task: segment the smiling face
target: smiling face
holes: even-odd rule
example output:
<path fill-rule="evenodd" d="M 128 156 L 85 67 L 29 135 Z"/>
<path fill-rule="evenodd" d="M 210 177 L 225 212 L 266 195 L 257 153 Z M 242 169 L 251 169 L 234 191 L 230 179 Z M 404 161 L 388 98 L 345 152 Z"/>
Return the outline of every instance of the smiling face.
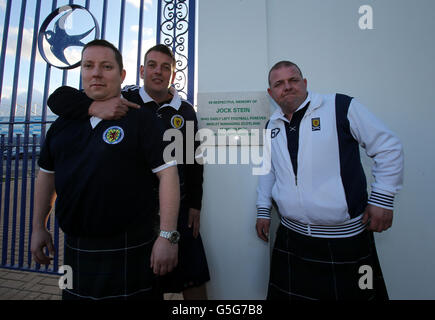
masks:
<path fill-rule="evenodd" d="M 144 86 L 145 90 L 152 98 L 158 102 L 162 102 L 162 99 L 166 99 L 168 95 L 168 89 L 172 83 L 174 77 L 175 71 L 175 67 L 172 60 L 170 56 L 158 51 L 149 51 L 145 58 L 145 65 L 141 67 L 140 74 L 142 79 L 144 79 Z"/>
<path fill-rule="evenodd" d="M 120 70 L 120 66 L 116 60 L 114 51 L 108 47 L 100 46 L 90 46 L 83 51 L 82 58 L 81 67 L 83 87 L 85 92 L 88 97 L 94 100 L 105 100 L 120 95 L 121 90 L 121 86 L 126 74 L 125 70 Z"/>
<path fill-rule="evenodd" d="M 298 69 L 294 66 L 284 66 L 271 71 L 269 80 L 270 84 L 270 88 L 268 88 L 268 93 L 277 103 L 281 108 L 284 114 L 293 114 L 304 101 L 307 97 L 308 94 L 307 89 L 307 80 L 303 79 Z"/>

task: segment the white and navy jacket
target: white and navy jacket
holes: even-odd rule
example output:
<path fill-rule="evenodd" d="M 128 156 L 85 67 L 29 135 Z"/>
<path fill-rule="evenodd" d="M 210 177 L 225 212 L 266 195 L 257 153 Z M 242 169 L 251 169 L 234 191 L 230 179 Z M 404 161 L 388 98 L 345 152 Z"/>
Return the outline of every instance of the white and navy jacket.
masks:
<path fill-rule="evenodd" d="M 326 237 L 330 236 L 341 237 L 351 236 L 360 232 L 365 228 L 360 219 L 367 203 L 393 210 L 394 196 L 402 186 L 403 174 L 403 153 L 401 143 L 395 135 L 357 100 L 341 94 L 323 95 L 309 92 L 308 97 L 295 113 L 307 107 L 299 124 L 297 158 L 297 167 L 292 164 L 290 153 L 291 148 L 287 138 L 293 128 L 289 127 L 290 123 L 278 107 L 271 117 L 266 128 L 271 130 L 270 148 L 265 146 L 265 158 L 270 154 L 271 168 L 269 173 L 259 177 L 257 205 L 257 218 L 269 218 L 273 200 L 281 217 L 281 223 L 294 230 L 312 236 Z M 366 178 L 360 161 L 359 146 L 364 148 L 368 156 L 374 159 L 372 170 L 374 181 L 371 186 L 371 194 L 368 199 Z"/>

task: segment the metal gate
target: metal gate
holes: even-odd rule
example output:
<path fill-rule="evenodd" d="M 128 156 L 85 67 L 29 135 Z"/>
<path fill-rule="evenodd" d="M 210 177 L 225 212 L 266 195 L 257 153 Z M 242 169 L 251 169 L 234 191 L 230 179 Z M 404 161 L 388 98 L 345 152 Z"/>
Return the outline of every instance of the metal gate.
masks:
<path fill-rule="evenodd" d="M 68 49 L 55 51 L 54 37 L 61 32 L 74 27 L 73 15 L 64 10 L 81 7 L 82 14 L 89 14 L 95 23 L 94 29 L 87 36 L 109 40 L 123 52 L 127 72 L 134 75 L 126 84 L 140 84 L 139 71 L 144 52 L 155 43 L 164 43 L 173 49 L 177 60 L 177 71 L 174 85 L 184 98 L 194 103 L 195 0 L 88 0 L 84 1 L 0 0 L 1 45 L 0 58 L 0 241 L 1 256 L 0 267 L 30 271 L 49 273 L 57 273 L 63 257 L 63 235 L 57 224 L 54 213 L 51 214 L 47 225 L 52 235 L 56 250 L 53 262 L 50 266 L 41 266 L 33 262 L 30 251 L 35 180 L 38 171 L 37 163 L 40 147 L 44 140 L 47 129 L 56 117 L 47 109 L 46 102 L 50 93 L 63 84 L 81 88 L 80 73 L 71 61 L 78 52 L 71 49 L 69 59 L 64 54 Z M 80 16 L 77 25 L 83 28 Z M 81 33 L 82 39 L 86 40 L 85 31 Z M 50 48 L 46 55 L 44 49 Z M 150 27 L 151 22 L 154 32 Z"/>

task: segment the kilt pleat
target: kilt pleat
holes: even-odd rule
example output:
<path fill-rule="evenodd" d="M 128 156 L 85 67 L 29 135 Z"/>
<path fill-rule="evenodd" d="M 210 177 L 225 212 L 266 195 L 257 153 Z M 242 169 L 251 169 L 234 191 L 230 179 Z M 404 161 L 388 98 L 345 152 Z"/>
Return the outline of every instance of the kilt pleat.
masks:
<path fill-rule="evenodd" d="M 159 285 L 164 293 L 179 293 L 188 288 L 200 286 L 210 280 L 209 270 L 201 235 L 199 234 L 197 238 L 193 238 L 193 229 L 188 227 L 189 208 L 183 204 L 180 209 L 177 228 L 181 235 L 179 245 L 178 263 L 175 269 L 171 272 L 159 278 Z"/>
<path fill-rule="evenodd" d="M 379 262 L 372 232 L 366 230 L 355 236 L 347 238 L 316 238 L 300 234 L 280 225 L 278 229 L 272 257 L 268 293 L 267 299 L 273 300 L 388 300 L 388 295 Z M 361 286 L 361 280 L 366 274 L 360 271 L 362 266 L 369 266 L 372 271 L 372 289 Z"/>
<path fill-rule="evenodd" d="M 72 289 L 65 288 L 62 293 L 63 300 L 87 299 L 92 300 L 109 300 L 162 299 L 155 285 L 157 279 L 150 267 L 150 259 L 154 238 L 145 232 L 145 228 L 134 228 L 136 229 L 112 237 L 102 238 L 90 238 L 66 236 L 64 264 L 70 266 L 72 270 Z"/>

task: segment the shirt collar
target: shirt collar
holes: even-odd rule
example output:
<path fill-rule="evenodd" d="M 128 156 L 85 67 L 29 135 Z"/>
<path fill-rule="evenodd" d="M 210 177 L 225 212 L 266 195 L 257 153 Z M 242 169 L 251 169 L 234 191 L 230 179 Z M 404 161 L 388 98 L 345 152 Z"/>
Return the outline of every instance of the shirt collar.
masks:
<path fill-rule="evenodd" d="M 100 118 L 95 116 L 93 116 L 90 119 L 90 123 L 93 130 L 103 119 Z M 122 92 L 120 96 L 124 98 L 122 94 Z"/>
<path fill-rule="evenodd" d="M 159 109 L 165 107 L 171 107 L 178 111 L 181 105 L 181 99 L 177 91 L 174 87 L 170 86 L 169 91 L 173 96 L 172 100 L 168 103 L 161 106 Z M 148 94 L 142 86 L 139 91 L 139 93 L 144 103 L 148 103 L 149 102 L 154 101 Z"/>

